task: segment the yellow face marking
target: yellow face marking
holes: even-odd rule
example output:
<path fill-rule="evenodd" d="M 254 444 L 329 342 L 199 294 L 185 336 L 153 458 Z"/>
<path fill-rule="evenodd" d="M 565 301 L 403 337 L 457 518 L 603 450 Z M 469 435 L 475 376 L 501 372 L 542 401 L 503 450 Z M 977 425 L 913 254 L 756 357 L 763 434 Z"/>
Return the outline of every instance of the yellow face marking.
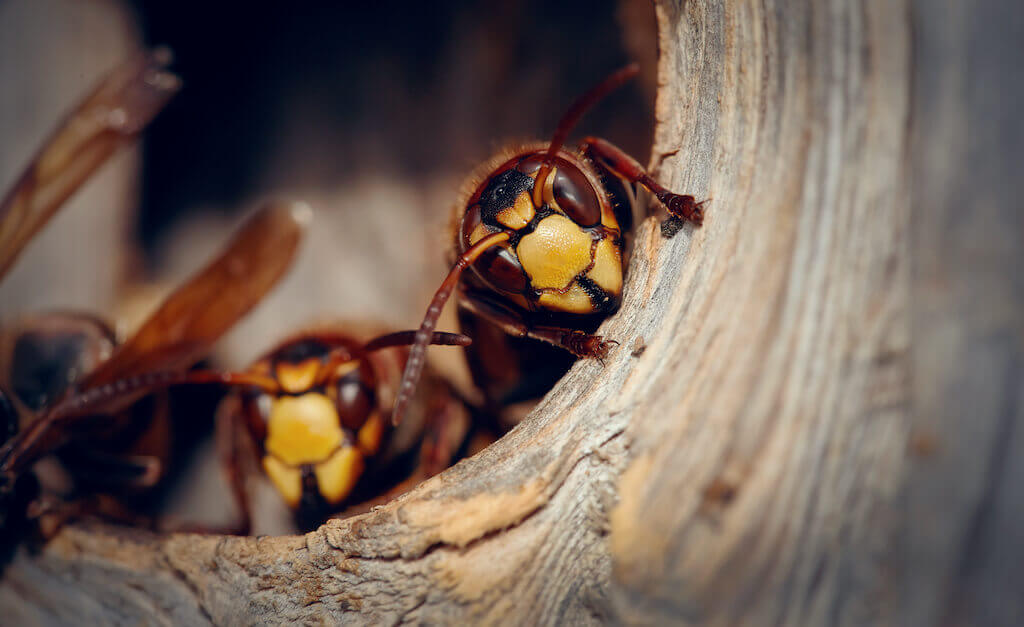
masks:
<path fill-rule="evenodd" d="M 551 292 L 542 294 L 538 299 L 539 304 L 550 310 L 560 311 L 570 313 L 576 313 L 585 314 L 594 312 L 593 304 L 588 294 L 579 284 L 573 284 L 571 288 L 564 293 Z"/>
<path fill-rule="evenodd" d="M 340 364 L 332 374 L 332 378 L 339 379 L 358 368 L 362 361 L 357 359 Z"/>
<path fill-rule="evenodd" d="M 512 229 L 519 229 L 524 227 L 529 222 L 522 219 L 522 217 L 517 213 L 513 207 L 510 207 L 498 212 L 495 217 L 500 224 Z"/>
<path fill-rule="evenodd" d="M 302 393 L 314 385 L 321 363 L 316 359 L 309 359 L 297 364 L 283 362 L 276 364 L 276 378 L 284 391 L 290 393 Z"/>
<path fill-rule="evenodd" d="M 610 203 L 602 203 L 601 216 L 601 224 L 607 228 L 616 230 L 621 232 L 618 222 Z"/>
<path fill-rule="evenodd" d="M 364 455 L 369 456 L 373 455 L 379 450 L 383 437 L 384 427 L 384 423 L 379 411 L 374 411 L 359 430 L 356 436 L 358 446 Z"/>
<path fill-rule="evenodd" d="M 524 225 L 533 219 L 535 215 L 535 208 L 533 204 L 531 195 L 528 190 L 524 190 L 516 199 L 513 209 L 522 219 L 524 221 Z"/>
<path fill-rule="evenodd" d="M 322 461 L 336 449 L 342 441 L 343 434 L 335 407 L 327 397 L 318 393 L 309 393 L 298 397 L 282 397 L 274 400 L 270 413 L 265 449 L 268 453 L 288 465 L 297 465 Z"/>
<path fill-rule="evenodd" d="M 263 457 L 262 464 L 266 474 L 288 505 L 293 508 L 297 507 L 301 497 L 302 488 L 301 483 L 301 473 L 299 469 L 284 464 L 272 456 L 268 455 Z"/>
<path fill-rule="evenodd" d="M 543 185 L 542 196 L 544 203 L 551 207 L 561 210 L 554 196 L 553 189 L 554 183 L 556 179 L 557 167 L 552 167 Z"/>
<path fill-rule="evenodd" d="M 519 194 L 512 207 L 507 208 L 497 213 L 496 218 L 498 222 L 507 227 L 516 230 L 523 228 L 532 220 L 535 215 L 535 209 L 533 205 L 530 192 L 527 189 Z"/>
<path fill-rule="evenodd" d="M 470 245 L 474 245 L 488 235 L 492 234 L 492 229 L 481 223 L 475 227 L 470 236 Z"/>
<path fill-rule="evenodd" d="M 605 237 L 597 245 L 594 257 L 594 265 L 586 275 L 611 296 L 618 296 L 621 292 L 623 279 L 621 253 L 613 243 L 611 237 Z"/>
<path fill-rule="evenodd" d="M 565 289 L 576 276 L 590 265 L 592 239 L 573 221 L 561 214 L 555 214 L 541 220 L 534 231 L 520 240 L 516 251 L 523 267 L 529 277 L 534 288 L 539 289 L 551 288 L 556 289 Z"/>
<path fill-rule="evenodd" d="M 365 465 L 362 454 L 354 447 L 347 445 L 337 450 L 329 459 L 314 466 L 314 471 L 318 484 L 320 493 L 327 502 L 333 505 L 339 503 L 351 492 L 362 473 Z"/>

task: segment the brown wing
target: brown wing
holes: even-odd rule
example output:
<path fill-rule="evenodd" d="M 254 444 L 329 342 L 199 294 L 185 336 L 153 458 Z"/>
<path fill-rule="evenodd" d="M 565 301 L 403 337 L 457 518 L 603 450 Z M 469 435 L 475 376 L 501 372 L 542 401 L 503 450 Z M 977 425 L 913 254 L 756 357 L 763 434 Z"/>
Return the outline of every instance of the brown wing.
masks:
<path fill-rule="evenodd" d="M 269 291 L 290 266 L 300 242 L 309 207 L 301 203 L 270 204 L 257 212 L 234 237 L 224 252 L 168 298 L 128 341 L 117 348 L 111 357 L 86 377 L 72 394 L 59 401 L 23 431 L 0 447 L 0 527 L 3 517 L 4 478 L 16 477 L 38 459 L 62 446 L 73 434 L 66 428 L 69 424 L 94 416 L 117 412 L 158 386 L 174 383 L 175 371 L 184 370 L 202 357 L 209 347 Z M 95 428 L 102 425 L 88 423 L 79 427 Z"/>
<path fill-rule="evenodd" d="M 169 296 L 133 337 L 117 348 L 111 358 L 86 377 L 79 388 L 81 392 L 126 378 L 154 372 L 186 369 L 204 356 L 212 344 L 260 301 L 284 274 L 291 264 L 299 245 L 309 208 L 304 203 L 279 203 L 266 206 L 254 215 L 234 237 L 224 252 L 190 280 Z"/>
<path fill-rule="evenodd" d="M 53 133 L 0 204 L 0 278 L 6 274 L 24 247 L 70 196 L 118 149 L 134 140 L 179 89 L 181 84 L 178 78 L 163 69 L 170 61 L 170 51 L 161 49 L 143 54 L 112 71 L 70 114 Z"/>

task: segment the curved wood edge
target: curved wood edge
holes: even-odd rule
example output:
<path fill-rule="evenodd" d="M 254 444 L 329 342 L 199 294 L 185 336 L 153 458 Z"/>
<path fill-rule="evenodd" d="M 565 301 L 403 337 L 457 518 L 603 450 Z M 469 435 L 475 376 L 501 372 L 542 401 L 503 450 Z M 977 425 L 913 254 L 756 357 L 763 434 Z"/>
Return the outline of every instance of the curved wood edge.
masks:
<path fill-rule="evenodd" d="M 1006 359 L 986 374 L 1019 376 L 1019 316 L 1005 315 L 979 325 L 960 319 L 968 305 L 993 296 L 965 288 L 971 270 L 932 256 L 951 225 L 930 226 L 934 206 L 955 209 L 941 185 L 964 186 L 963 179 L 934 181 L 933 174 L 953 171 L 961 156 L 934 157 L 944 134 L 931 138 L 929 123 L 963 125 L 962 117 L 926 108 L 929 95 L 958 98 L 941 79 L 960 70 L 948 52 L 922 59 L 921 52 L 950 35 L 920 29 L 936 21 L 921 4 L 871 2 L 665 2 L 658 3 L 661 55 L 653 168 L 674 189 L 713 197 L 705 225 L 663 240 L 656 222 L 641 224 L 622 309 L 601 331 L 621 343 L 605 363 L 579 362 L 524 423 L 499 442 L 386 506 L 297 538 L 164 537 L 100 527 L 70 527 L 35 558 L 20 554 L 0 585 L 0 603 L 19 618 L 50 622 L 95 620 L 243 623 L 262 621 L 752 623 L 822 624 L 929 623 L 949 606 L 946 592 L 964 570 L 965 530 L 981 505 L 997 449 L 972 449 L 975 439 L 961 441 L 963 404 L 949 404 L 949 386 L 969 364 L 950 366 L 942 329 L 918 324 L 933 315 L 971 339 L 994 332 L 1011 342 Z M 988 434 L 1003 410 L 985 401 L 976 420 Z M 951 277 L 958 288 L 923 304 L 933 282 Z M 990 519 L 1001 529 L 1014 519 L 997 507 Z M 1003 286 L 1010 272 L 999 268 L 990 275 Z M 1024 304 L 1019 288 L 1004 303 Z M 980 385 L 965 392 L 982 399 Z"/>

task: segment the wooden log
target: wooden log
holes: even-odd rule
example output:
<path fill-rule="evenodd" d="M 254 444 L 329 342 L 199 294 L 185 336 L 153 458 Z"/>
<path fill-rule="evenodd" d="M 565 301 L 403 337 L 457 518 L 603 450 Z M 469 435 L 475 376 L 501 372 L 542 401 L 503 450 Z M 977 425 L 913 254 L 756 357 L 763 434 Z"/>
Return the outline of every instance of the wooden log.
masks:
<path fill-rule="evenodd" d="M 1011 275 L 1021 260 L 1019 212 L 1011 211 L 1015 188 L 1005 177 L 1022 156 L 1020 145 L 985 133 L 967 142 L 967 127 L 990 129 L 992 115 L 1020 137 L 1011 100 L 973 95 L 964 71 L 996 59 L 988 73 L 1020 72 L 1004 54 L 1023 11 L 990 32 L 996 2 L 984 3 L 978 19 L 959 19 L 918 3 L 664 1 L 658 4 L 661 54 L 653 167 L 671 188 L 713 197 L 704 226 L 666 238 L 655 220 L 640 225 L 622 309 L 601 330 L 621 343 L 604 363 L 579 362 L 522 425 L 495 444 L 386 506 L 299 537 L 234 538 L 152 534 L 92 525 L 66 529 L 37 556 L 20 553 L 0 584 L 0 605 L 21 622 L 423 622 L 791 624 L 923 624 L 1021 618 L 1011 582 L 1024 553 L 1015 483 L 1019 470 L 1023 288 Z M 968 146 L 984 149 L 991 138 L 1001 154 L 964 167 Z M 999 532 L 1008 540 L 996 548 L 986 534 Z M 983 165 L 993 169 L 977 180 L 969 175 Z"/>

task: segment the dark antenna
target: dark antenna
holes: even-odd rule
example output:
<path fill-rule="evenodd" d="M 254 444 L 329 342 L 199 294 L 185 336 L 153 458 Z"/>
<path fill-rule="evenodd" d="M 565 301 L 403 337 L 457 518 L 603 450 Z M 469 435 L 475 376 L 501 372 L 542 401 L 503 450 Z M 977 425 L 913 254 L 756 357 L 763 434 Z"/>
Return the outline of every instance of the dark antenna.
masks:
<path fill-rule="evenodd" d="M 576 100 L 561 119 L 553 135 L 547 152 L 544 156 L 541 167 L 537 174 L 532 192 L 532 199 L 535 206 L 540 207 L 544 203 L 542 198 L 544 183 L 551 170 L 554 157 L 561 148 L 572 129 L 587 110 L 610 93 L 638 74 L 640 70 L 639 64 L 632 63 L 613 73 Z"/>
<path fill-rule="evenodd" d="M 126 378 L 68 395 L 30 424 L 27 428 L 0 447 L 0 472 L 17 474 L 45 455 L 59 447 L 68 437 L 59 427 L 66 421 L 90 414 L 102 415 L 113 411 L 112 406 L 121 407 L 159 389 L 177 385 L 214 383 L 222 385 L 256 387 L 272 393 L 278 391 L 278 385 L 272 378 L 255 374 L 196 370 L 184 372 L 154 372 Z"/>
<path fill-rule="evenodd" d="M 398 425 L 422 373 L 425 361 L 425 352 L 437 323 L 441 312 L 457 283 L 462 271 L 488 249 L 509 239 L 509 233 L 502 231 L 483 238 L 460 256 L 451 270 L 434 295 L 420 328 L 416 332 L 405 367 L 392 414 L 392 425 Z"/>
<path fill-rule="evenodd" d="M 326 382 L 341 364 L 358 358 L 368 353 L 389 348 L 412 345 L 415 341 L 417 331 L 408 330 L 383 335 L 371 340 L 359 349 L 353 352 L 346 348 L 336 349 L 329 354 L 320 368 L 318 382 Z M 428 344 L 435 345 L 460 346 L 469 346 L 473 340 L 467 336 L 460 334 L 441 332 L 434 332 Z"/>

